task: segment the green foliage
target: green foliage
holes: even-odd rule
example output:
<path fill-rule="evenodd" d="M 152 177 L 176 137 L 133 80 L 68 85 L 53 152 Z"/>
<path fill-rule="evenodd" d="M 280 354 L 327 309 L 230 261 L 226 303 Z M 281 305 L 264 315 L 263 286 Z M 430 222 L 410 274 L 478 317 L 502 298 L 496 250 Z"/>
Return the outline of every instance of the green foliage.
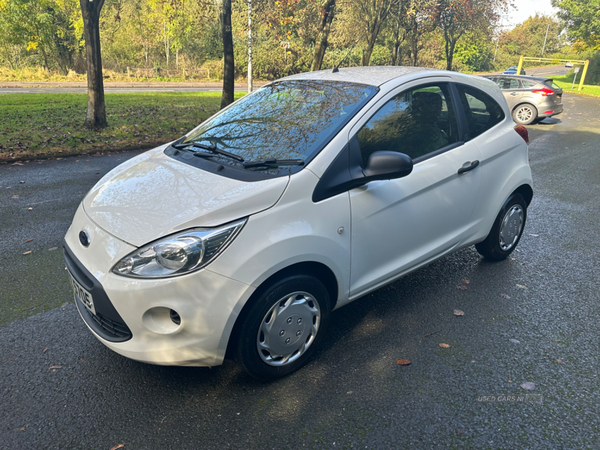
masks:
<path fill-rule="evenodd" d="M 564 21 L 567 26 L 570 36 L 576 40 L 574 46 L 579 52 L 587 49 L 600 50 L 600 0 L 552 0 L 552 6 L 559 8 L 558 16 Z"/>

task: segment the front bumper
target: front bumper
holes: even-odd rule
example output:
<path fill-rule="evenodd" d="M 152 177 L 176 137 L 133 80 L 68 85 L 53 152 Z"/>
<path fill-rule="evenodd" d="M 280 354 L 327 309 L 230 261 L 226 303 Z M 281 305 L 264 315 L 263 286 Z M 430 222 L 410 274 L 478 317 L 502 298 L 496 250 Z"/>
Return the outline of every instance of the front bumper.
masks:
<path fill-rule="evenodd" d="M 65 238 L 65 249 L 69 270 L 76 280 L 90 291 L 97 306 L 98 317 L 93 317 L 92 313 L 79 302 L 77 306 L 82 317 L 90 329 L 101 342 L 114 351 L 126 357 L 144 362 L 163 365 L 214 366 L 222 363 L 231 331 L 241 309 L 254 290 L 252 286 L 228 278 L 206 269 L 179 277 L 149 280 L 128 278 L 116 275 L 110 272 L 113 265 L 136 248 L 112 236 L 91 221 L 80 206 Z M 131 334 L 121 339 L 113 339 L 104 326 L 98 326 L 104 317 L 109 319 L 108 327 L 117 325 Z M 78 235 L 84 229 L 92 239 L 88 248 L 79 243 Z M 89 279 L 88 286 L 81 281 L 79 271 Z"/>

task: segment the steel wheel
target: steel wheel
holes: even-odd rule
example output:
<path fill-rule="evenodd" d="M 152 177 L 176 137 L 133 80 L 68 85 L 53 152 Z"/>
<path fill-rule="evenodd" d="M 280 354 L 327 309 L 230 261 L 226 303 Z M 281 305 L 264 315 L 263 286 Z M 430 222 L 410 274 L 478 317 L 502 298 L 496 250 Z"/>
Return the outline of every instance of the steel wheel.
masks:
<path fill-rule="evenodd" d="M 522 229 L 524 222 L 524 212 L 520 205 L 517 204 L 512 206 L 505 216 L 500 225 L 499 238 L 499 244 L 502 251 L 509 251 L 516 243 L 521 234 Z"/>
<path fill-rule="evenodd" d="M 264 316 L 257 334 L 257 349 L 262 360 L 266 363 L 273 366 L 283 366 L 295 361 L 312 345 L 320 327 L 321 313 L 318 303 L 311 294 L 304 292 L 294 292 L 277 301 Z"/>
<path fill-rule="evenodd" d="M 496 218 L 490 232 L 484 241 L 476 244 L 477 251 L 488 260 L 499 261 L 507 258 L 515 249 L 522 235 L 526 221 L 527 213 L 527 204 L 522 195 L 514 192 L 507 200 L 501 209 Z"/>
<path fill-rule="evenodd" d="M 260 287 L 255 297 L 251 299 L 236 323 L 232 345 L 233 357 L 250 375 L 263 380 L 270 380 L 286 376 L 306 364 L 322 340 L 328 325 L 332 307 L 328 290 L 318 278 L 305 274 L 289 275 L 289 276 Z"/>

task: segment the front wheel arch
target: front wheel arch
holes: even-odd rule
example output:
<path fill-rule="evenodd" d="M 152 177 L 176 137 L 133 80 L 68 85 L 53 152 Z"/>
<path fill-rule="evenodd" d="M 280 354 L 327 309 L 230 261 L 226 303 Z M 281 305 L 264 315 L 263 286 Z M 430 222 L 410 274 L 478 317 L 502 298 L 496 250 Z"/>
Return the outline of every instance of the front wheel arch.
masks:
<path fill-rule="evenodd" d="M 291 265 L 280 270 L 262 282 L 245 303 L 236 320 L 228 340 L 226 354 L 226 358 L 231 359 L 233 356 L 234 344 L 238 339 L 241 326 L 252 304 L 272 285 L 280 280 L 292 275 L 306 275 L 315 277 L 324 285 L 328 293 L 331 305 L 331 310 L 335 309 L 339 294 L 338 281 L 333 271 L 326 265 L 318 262 L 310 261 L 306 261 Z"/>

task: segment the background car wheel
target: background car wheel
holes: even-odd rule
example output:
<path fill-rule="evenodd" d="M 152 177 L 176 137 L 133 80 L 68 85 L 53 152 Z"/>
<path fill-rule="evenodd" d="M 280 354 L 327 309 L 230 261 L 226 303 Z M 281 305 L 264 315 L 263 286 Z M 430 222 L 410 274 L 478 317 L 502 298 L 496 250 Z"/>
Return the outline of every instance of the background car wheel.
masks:
<path fill-rule="evenodd" d="M 279 378 L 288 375 L 303 366 L 310 358 L 322 339 L 329 321 L 331 302 L 326 288 L 318 279 L 307 275 L 294 275 L 275 282 L 257 297 L 244 317 L 237 340 L 234 356 L 237 362 L 251 375 L 259 379 L 268 380 Z"/>
<path fill-rule="evenodd" d="M 533 105 L 529 104 L 522 104 L 517 107 L 513 112 L 513 118 L 516 123 L 523 125 L 528 125 L 532 123 L 537 117 L 538 111 Z"/>
<path fill-rule="evenodd" d="M 497 261 L 504 260 L 513 252 L 521 237 L 525 225 L 527 213 L 527 205 L 524 198 L 519 194 L 512 194 L 507 200 L 498 215 L 488 236 L 483 242 L 476 244 L 477 251 L 488 260 Z"/>

